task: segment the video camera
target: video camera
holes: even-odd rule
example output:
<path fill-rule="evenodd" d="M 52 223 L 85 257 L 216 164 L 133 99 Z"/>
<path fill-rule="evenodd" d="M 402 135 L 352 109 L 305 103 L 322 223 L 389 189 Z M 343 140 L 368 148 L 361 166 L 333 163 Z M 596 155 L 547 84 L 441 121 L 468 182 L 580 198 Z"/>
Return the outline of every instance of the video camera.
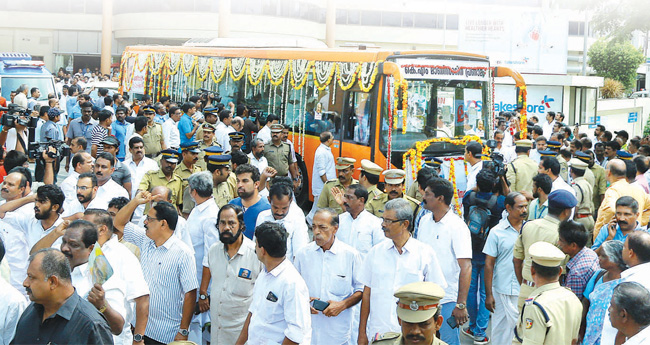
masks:
<path fill-rule="evenodd" d="M 201 91 L 200 99 L 206 102 L 210 99 L 214 101 L 216 103 L 220 103 L 222 98 L 218 92 L 214 92 L 204 88 L 200 88 L 199 91 Z"/>
<path fill-rule="evenodd" d="M 9 104 L 9 107 L 0 107 L 0 111 L 7 111 L 0 119 L 0 124 L 5 127 L 10 128 L 15 128 L 16 123 L 23 126 L 31 128 L 35 128 L 38 122 L 38 118 L 30 116 L 29 111 L 22 107 L 16 104 Z M 27 119 L 23 118 L 27 116 Z"/>
<path fill-rule="evenodd" d="M 49 147 L 55 148 L 56 152 L 48 152 L 47 155 L 51 158 L 59 158 L 69 156 L 71 151 L 69 146 L 63 141 L 51 141 L 49 142 L 37 142 L 29 143 L 28 148 L 28 154 L 29 158 L 36 159 L 42 159 L 42 153 L 47 151 Z"/>
<path fill-rule="evenodd" d="M 249 106 L 247 107 L 248 111 L 248 115 L 251 120 L 251 121 L 255 121 L 258 117 L 263 116 L 263 112 L 258 108 L 254 108 L 254 107 Z"/>
<path fill-rule="evenodd" d="M 482 167 L 492 170 L 498 177 L 505 176 L 506 171 L 504 161 L 504 156 L 497 152 L 491 152 L 490 157 L 491 161 L 484 162 Z M 493 151 L 497 146 L 496 141 L 491 139 L 486 142 L 486 146 L 487 146 Z"/>

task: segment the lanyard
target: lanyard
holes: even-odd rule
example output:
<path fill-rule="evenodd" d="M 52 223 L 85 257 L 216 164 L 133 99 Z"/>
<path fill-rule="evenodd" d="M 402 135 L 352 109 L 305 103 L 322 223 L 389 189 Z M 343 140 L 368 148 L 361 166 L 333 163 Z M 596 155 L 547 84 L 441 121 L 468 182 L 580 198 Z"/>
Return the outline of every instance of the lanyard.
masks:
<path fill-rule="evenodd" d="M 535 213 L 535 219 L 537 219 L 541 218 L 541 216 L 546 208 L 547 207 L 542 205 L 542 207 L 539 213 L 539 215 L 537 212 L 539 208 L 538 209 L 539 203 L 537 206 L 536 204 Z"/>

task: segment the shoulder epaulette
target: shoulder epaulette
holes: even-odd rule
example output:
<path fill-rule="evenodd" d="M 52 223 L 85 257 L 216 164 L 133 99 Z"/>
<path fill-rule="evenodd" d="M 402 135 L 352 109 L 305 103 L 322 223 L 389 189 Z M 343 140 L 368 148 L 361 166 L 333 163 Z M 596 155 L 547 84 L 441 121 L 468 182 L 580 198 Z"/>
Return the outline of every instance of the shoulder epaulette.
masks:
<path fill-rule="evenodd" d="M 372 341 L 374 343 L 385 340 L 392 340 L 398 338 L 400 335 L 400 333 L 394 332 L 388 332 L 386 333 L 380 334 L 376 334 Z"/>

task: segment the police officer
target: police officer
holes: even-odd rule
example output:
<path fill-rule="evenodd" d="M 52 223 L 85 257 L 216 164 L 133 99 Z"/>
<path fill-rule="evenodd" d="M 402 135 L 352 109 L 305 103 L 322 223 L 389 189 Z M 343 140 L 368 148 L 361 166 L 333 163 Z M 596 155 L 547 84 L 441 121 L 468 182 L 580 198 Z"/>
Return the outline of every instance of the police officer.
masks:
<path fill-rule="evenodd" d="M 514 161 L 507 165 L 506 178 L 511 183 L 510 188 L 511 191 L 522 192 L 532 197 L 533 184 L 532 179 L 538 173 L 538 164 L 533 161 L 529 156 L 530 151 L 532 148 L 532 140 L 519 140 L 515 142 L 515 150 L 517 157 Z"/>
<path fill-rule="evenodd" d="M 205 159 L 205 149 L 211 147 L 216 146 L 220 147 L 214 136 L 215 130 L 214 126 L 208 123 L 204 123 L 201 127 L 203 132 L 203 139 L 199 142 L 199 146 L 198 146 L 201 151 L 198 155 L 198 159 L 197 164 L 201 169 L 203 171 L 207 170 L 207 163 Z"/>
<path fill-rule="evenodd" d="M 198 156 L 201 151 L 199 148 L 199 141 L 184 142 L 180 145 L 182 161 L 177 165 L 174 171 L 177 175 L 181 177 L 183 181 L 183 205 L 182 212 L 184 216 L 188 216 L 192 209 L 194 208 L 195 204 L 190 195 L 189 189 L 187 189 L 188 185 L 188 178 L 193 174 L 202 170 L 197 164 L 198 160 Z"/>
<path fill-rule="evenodd" d="M 160 169 L 146 172 L 137 190 L 141 190 L 149 192 L 155 187 L 160 186 L 164 186 L 170 189 L 172 195 L 171 199 L 173 203 L 180 207 L 183 202 L 183 182 L 181 177 L 174 172 L 178 162 L 178 152 L 171 149 L 162 150 L 161 153 Z M 145 211 L 147 213 L 148 206 Z"/>
<path fill-rule="evenodd" d="M 228 134 L 229 138 L 229 142 L 231 146 L 231 151 L 226 153 L 231 155 L 231 152 L 236 151 L 241 151 L 241 149 L 244 144 L 244 138 L 245 136 L 243 132 L 232 132 Z"/>
<path fill-rule="evenodd" d="M 436 333 L 441 327 L 443 320 L 439 303 L 445 294 L 444 289 L 432 282 L 417 282 L 404 285 L 393 294 L 398 299 L 397 308 L 398 321 L 401 327 L 402 333 L 390 332 L 379 335 L 372 341 L 372 344 L 391 345 L 409 345 L 415 343 L 425 345 L 445 345 L 447 344 L 436 337 Z"/>
<path fill-rule="evenodd" d="M 596 181 L 594 173 L 589 169 L 585 169 L 584 179 L 593 187 L 595 185 Z M 573 156 L 573 157 L 582 161 L 588 165 L 589 164 L 590 156 L 587 154 L 580 151 L 576 151 Z"/>
<path fill-rule="evenodd" d="M 558 161 L 560 164 L 560 176 L 565 182 L 569 183 L 568 167 L 568 163 L 563 156 L 558 153 L 561 147 L 561 143 L 556 141 L 547 141 L 547 149 L 554 152 Z"/>
<path fill-rule="evenodd" d="M 593 194 L 594 208 L 595 212 L 593 216 L 597 220 L 597 211 L 600 206 L 606 190 L 607 188 L 607 175 L 604 168 L 598 164 L 595 164 L 595 160 L 593 151 L 588 151 L 589 160 L 585 162 L 587 162 L 589 166 L 589 170 L 593 173 L 595 180 L 595 184 L 593 184 Z M 586 158 L 579 156 L 575 156 L 579 159 L 583 160 Z"/>
<path fill-rule="evenodd" d="M 366 204 L 375 197 L 376 197 L 382 194 L 382 191 L 377 186 L 379 182 L 380 176 L 383 170 L 380 166 L 369 160 L 363 159 L 361 162 L 361 167 L 357 169 L 361 171 L 359 180 L 359 184 L 363 186 L 368 192 L 368 199 L 366 202 Z"/>
<path fill-rule="evenodd" d="M 331 208 L 335 210 L 340 214 L 344 212 L 343 208 L 338 204 L 331 191 L 333 187 L 337 187 L 344 192 L 350 184 L 356 184 L 359 182 L 352 177 L 356 160 L 352 158 L 344 157 L 338 157 L 336 161 L 337 179 L 328 180 L 324 185 L 317 204 L 317 208 Z"/>
<path fill-rule="evenodd" d="M 216 129 L 218 120 L 218 114 L 221 108 L 217 107 L 208 107 L 203 109 L 204 121 L 205 119 L 204 125 L 209 124 L 212 128 Z M 195 136 L 196 140 L 200 141 L 204 141 L 203 134 L 205 129 L 202 124 L 197 131 Z"/>
<path fill-rule="evenodd" d="M 626 151 L 620 150 L 616 150 L 617 158 L 621 159 L 625 161 L 632 160 L 634 156 L 628 152 Z"/>
<path fill-rule="evenodd" d="M 373 198 L 365 207 L 368 212 L 380 218 L 383 216 L 384 206 L 388 201 L 398 198 L 402 198 L 409 201 L 414 214 L 415 215 L 419 206 L 419 202 L 415 199 L 403 194 L 404 182 L 406 174 L 404 170 L 398 169 L 391 169 L 383 172 L 386 185 L 385 186 L 386 191 L 380 195 Z"/>
<path fill-rule="evenodd" d="M 282 132 L 283 126 L 279 124 L 275 124 L 271 126 L 272 141 L 265 145 L 264 155 L 267 159 L 268 165 L 277 171 L 277 176 L 288 176 L 289 172 L 289 167 L 292 161 L 290 145 L 282 141 Z"/>
<path fill-rule="evenodd" d="M 576 158 L 572 158 L 569 162 L 570 170 L 570 174 L 573 181 L 571 186 L 575 190 L 578 203 L 575 211 L 574 220 L 584 225 L 589 235 L 588 246 L 591 246 L 592 236 L 594 225 L 595 224 L 593 216 L 594 209 L 593 200 L 593 187 L 584 177 L 585 173 L 588 169 L 588 164 Z"/>
<path fill-rule="evenodd" d="M 145 156 L 149 158 L 154 158 L 158 156 L 162 150 L 164 145 L 164 141 L 162 125 L 159 123 L 155 122 L 155 118 L 156 112 L 153 106 L 146 105 L 141 108 L 145 116 L 148 120 L 147 127 L 147 133 L 143 137 L 144 146 L 145 152 Z"/>
<path fill-rule="evenodd" d="M 532 244 L 543 240 L 556 246 L 559 237 L 558 232 L 559 223 L 569 218 L 573 209 L 577 204 L 577 199 L 568 191 L 563 189 L 551 192 L 548 197 L 548 213 L 545 217 L 525 223 L 514 245 L 513 253 L 516 276 L 521 285 L 518 302 L 519 310 L 523 305 L 525 299 L 529 297 L 535 288 L 535 284 L 530 272 L 531 262 L 529 249 Z"/>
<path fill-rule="evenodd" d="M 428 157 L 424 159 L 423 169 L 428 168 L 432 168 L 435 172 L 435 176 L 440 176 L 440 171 L 443 160 L 433 157 Z M 415 180 L 407 190 L 406 195 L 417 200 L 421 203 L 423 199 L 423 195 L 421 194 L 418 182 Z"/>
<path fill-rule="evenodd" d="M 237 196 L 236 191 L 236 184 L 234 187 L 228 180 L 231 173 L 231 156 L 224 154 L 216 154 L 207 156 L 207 169 L 212 173 L 213 181 L 213 194 L 215 202 L 220 208 L 227 204 L 231 200 Z"/>
<path fill-rule="evenodd" d="M 521 312 L 515 332 L 515 338 L 524 344 L 544 344 L 548 345 L 567 344 L 575 344 L 578 339 L 578 334 L 582 316 L 582 304 L 576 295 L 567 288 L 560 286 L 558 280 L 562 270 L 562 265 L 565 259 L 565 254 L 554 245 L 543 241 L 531 244 L 529 253 L 532 258 L 531 272 L 536 288 L 526 300 Z"/>

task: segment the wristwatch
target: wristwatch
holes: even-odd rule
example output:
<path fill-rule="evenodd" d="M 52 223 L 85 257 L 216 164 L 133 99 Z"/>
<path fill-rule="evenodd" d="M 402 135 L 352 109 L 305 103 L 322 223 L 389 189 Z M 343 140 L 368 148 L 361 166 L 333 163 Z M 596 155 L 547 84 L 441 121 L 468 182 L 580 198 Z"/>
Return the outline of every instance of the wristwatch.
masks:
<path fill-rule="evenodd" d="M 143 341 L 143 335 L 141 334 L 134 334 L 133 338 L 134 342 L 139 342 Z"/>
<path fill-rule="evenodd" d="M 466 304 L 464 303 L 458 303 L 456 304 L 456 308 L 458 308 L 460 310 L 464 310 L 466 308 Z"/>
<path fill-rule="evenodd" d="M 199 297 L 200 300 L 206 300 L 208 296 L 204 294 L 200 294 Z"/>
<path fill-rule="evenodd" d="M 178 333 L 182 335 L 181 336 L 187 337 L 189 335 L 189 331 L 186 329 L 180 329 Z"/>

